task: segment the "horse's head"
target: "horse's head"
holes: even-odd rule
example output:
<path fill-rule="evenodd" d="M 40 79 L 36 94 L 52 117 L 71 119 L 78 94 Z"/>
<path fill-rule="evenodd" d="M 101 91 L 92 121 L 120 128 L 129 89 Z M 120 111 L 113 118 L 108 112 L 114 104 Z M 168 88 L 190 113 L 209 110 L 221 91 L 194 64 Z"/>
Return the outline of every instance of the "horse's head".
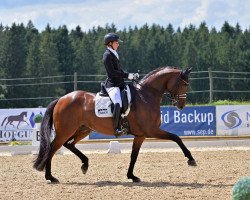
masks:
<path fill-rule="evenodd" d="M 172 86 L 170 90 L 169 88 L 169 91 L 173 105 L 177 107 L 177 108 L 182 110 L 185 106 L 186 102 L 187 92 L 189 84 L 189 75 L 191 71 L 191 68 L 187 68 L 184 72 L 182 71 L 179 75 L 172 79 Z"/>
<path fill-rule="evenodd" d="M 145 88 L 146 91 L 151 93 L 155 97 L 159 97 L 161 100 L 163 95 L 166 90 L 170 93 L 170 98 L 174 106 L 175 105 L 178 109 L 182 109 L 185 107 L 188 87 L 189 83 L 189 79 L 188 78 L 191 71 L 191 68 L 187 68 L 184 72 L 174 67 L 160 67 L 162 68 L 158 68 L 151 72 L 146 75 L 145 77 L 137 84 L 141 86 L 138 88 Z"/>
<path fill-rule="evenodd" d="M 27 112 L 23 112 L 19 115 L 22 116 L 28 117 L 27 116 Z"/>

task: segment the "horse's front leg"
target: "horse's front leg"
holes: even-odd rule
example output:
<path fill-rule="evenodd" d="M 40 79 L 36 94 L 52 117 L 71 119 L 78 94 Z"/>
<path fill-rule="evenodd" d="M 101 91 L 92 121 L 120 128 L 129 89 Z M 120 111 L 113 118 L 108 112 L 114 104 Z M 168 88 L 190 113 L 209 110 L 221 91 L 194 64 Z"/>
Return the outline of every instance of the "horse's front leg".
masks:
<path fill-rule="evenodd" d="M 127 174 L 128 179 L 132 179 L 134 183 L 135 182 L 139 182 L 141 181 L 139 177 L 134 176 L 133 172 L 136 161 L 142 144 L 145 139 L 145 137 L 141 137 L 135 136 L 134 141 L 133 139 L 133 144 L 132 148 L 131 157 L 129 168 Z"/>
<path fill-rule="evenodd" d="M 8 121 L 5 126 L 5 128 L 6 130 L 6 126 L 9 124 L 13 126 L 14 129 L 15 127 L 13 123 L 12 125 L 13 121 Z"/>
<path fill-rule="evenodd" d="M 17 126 L 17 130 L 18 129 L 21 122 L 22 121 L 19 121 Z"/>
<path fill-rule="evenodd" d="M 193 157 L 191 153 L 184 144 L 179 136 L 176 135 L 160 129 L 152 131 L 152 137 L 155 137 L 161 139 L 168 139 L 173 141 L 177 143 L 182 150 L 186 158 L 187 157 L 188 159 L 188 165 L 193 166 L 197 166 L 196 162 Z"/>

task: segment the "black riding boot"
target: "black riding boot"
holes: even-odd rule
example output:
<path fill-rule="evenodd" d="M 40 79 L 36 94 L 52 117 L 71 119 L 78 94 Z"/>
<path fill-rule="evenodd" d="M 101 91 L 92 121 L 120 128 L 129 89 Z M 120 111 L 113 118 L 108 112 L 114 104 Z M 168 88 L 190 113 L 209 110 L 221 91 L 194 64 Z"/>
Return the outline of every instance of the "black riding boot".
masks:
<path fill-rule="evenodd" d="M 118 104 L 117 102 L 114 106 L 113 116 L 114 122 L 115 136 L 117 137 L 121 135 L 122 135 L 122 131 L 120 127 L 119 126 L 120 110 L 121 110 L 119 102 Z"/>

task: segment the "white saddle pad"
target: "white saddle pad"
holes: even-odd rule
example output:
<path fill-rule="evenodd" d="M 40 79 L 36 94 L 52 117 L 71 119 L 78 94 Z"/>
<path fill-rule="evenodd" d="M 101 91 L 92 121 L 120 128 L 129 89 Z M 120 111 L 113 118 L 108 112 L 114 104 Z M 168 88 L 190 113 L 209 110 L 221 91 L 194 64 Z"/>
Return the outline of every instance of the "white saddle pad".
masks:
<path fill-rule="evenodd" d="M 111 100 L 109 97 L 106 97 L 100 96 L 100 93 L 97 93 L 95 97 L 95 114 L 99 117 L 113 117 L 113 114 L 111 110 L 112 101 Z M 128 108 L 125 113 L 126 114 L 122 114 L 122 117 L 127 116 L 129 114 L 131 103 L 131 94 L 129 86 L 126 85 L 127 94 L 128 98 L 128 104 L 129 104 Z"/>
<path fill-rule="evenodd" d="M 104 97 L 99 95 L 101 94 L 97 93 L 95 99 L 95 114 L 99 117 L 112 117 L 113 115 L 111 111 L 111 106 L 112 102 L 109 97 Z"/>

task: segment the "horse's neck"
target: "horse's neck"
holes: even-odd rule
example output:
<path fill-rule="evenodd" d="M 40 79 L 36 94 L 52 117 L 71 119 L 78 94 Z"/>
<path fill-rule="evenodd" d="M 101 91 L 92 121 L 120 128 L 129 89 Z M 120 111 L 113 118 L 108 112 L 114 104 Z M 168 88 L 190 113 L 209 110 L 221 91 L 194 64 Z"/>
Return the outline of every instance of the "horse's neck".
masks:
<path fill-rule="evenodd" d="M 27 114 L 26 112 L 23 112 L 19 115 L 22 117 L 26 116 L 25 117 L 28 115 Z"/>
<path fill-rule="evenodd" d="M 154 98 L 160 99 L 161 102 L 161 100 L 165 91 L 169 91 L 170 88 L 172 88 L 173 77 L 174 77 L 178 76 L 179 72 L 180 71 L 176 69 L 172 70 L 174 69 L 168 70 L 170 69 L 166 69 L 162 71 L 157 73 L 157 74 L 152 75 L 145 80 L 141 85 L 142 86 L 142 90 L 149 94 Z"/>
<path fill-rule="evenodd" d="M 164 95 L 163 94 L 166 88 L 166 84 L 169 78 L 163 74 L 159 74 L 158 76 L 151 76 L 146 80 L 143 82 L 142 87 L 146 90 L 150 92 L 151 91 L 153 93 L 158 93 L 158 96 Z"/>

